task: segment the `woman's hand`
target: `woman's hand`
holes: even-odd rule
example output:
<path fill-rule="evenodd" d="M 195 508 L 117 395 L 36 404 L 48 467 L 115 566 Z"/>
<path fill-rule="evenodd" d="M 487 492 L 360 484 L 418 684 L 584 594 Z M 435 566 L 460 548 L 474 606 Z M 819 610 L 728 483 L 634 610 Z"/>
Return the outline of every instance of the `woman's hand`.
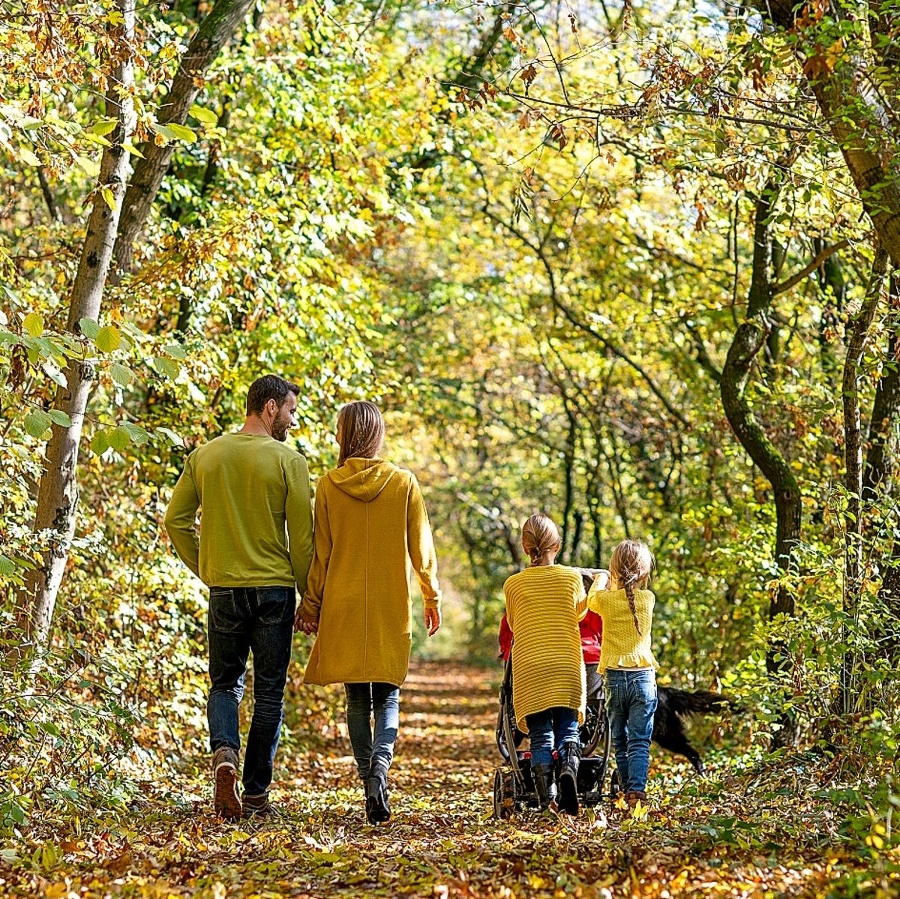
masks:
<path fill-rule="evenodd" d="M 424 620 L 426 629 L 429 637 L 434 635 L 440 627 L 442 622 L 442 616 L 439 608 L 426 608 L 424 611 Z"/>
<path fill-rule="evenodd" d="M 302 609 L 298 608 L 295 615 L 294 628 L 294 632 L 297 633 L 301 631 L 307 635 L 316 634 L 318 630 L 318 622 L 306 620 L 302 616 Z"/>

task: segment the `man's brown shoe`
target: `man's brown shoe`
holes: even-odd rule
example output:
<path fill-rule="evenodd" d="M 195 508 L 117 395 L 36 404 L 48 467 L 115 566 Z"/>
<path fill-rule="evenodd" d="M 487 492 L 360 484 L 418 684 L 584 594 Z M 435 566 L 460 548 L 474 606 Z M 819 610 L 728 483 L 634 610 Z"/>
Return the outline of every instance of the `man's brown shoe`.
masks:
<path fill-rule="evenodd" d="M 214 775 L 214 806 L 216 814 L 228 820 L 237 820 L 241 818 L 243 809 L 241 799 L 238 790 L 238 767 L 239 763 L 237 751 L 229 747 L 221 747 L 215 751 L 213 759 Z"/>
<path fill-rule="evenodd" d="M 249 796 L 245 794 L 243 798 L 243 811 L 242 815 L 244 819 L 270 816 L 276 814 L 274 806 L 270 802 L 268 792 L 257 796 Z"/>

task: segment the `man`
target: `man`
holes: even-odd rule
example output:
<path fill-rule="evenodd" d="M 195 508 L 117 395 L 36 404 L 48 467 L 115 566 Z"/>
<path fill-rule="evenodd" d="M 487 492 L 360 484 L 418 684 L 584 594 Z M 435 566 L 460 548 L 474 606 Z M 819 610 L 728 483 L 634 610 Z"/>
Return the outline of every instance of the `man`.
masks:
<path fill-rule="evenodd" d="M 313 551 L 313 533 L 308 470 L 305 458 L 283 444 L 296 416 L 298 387 L 274 375 L 265 375 L 254 382 L 248 391 L 245 423 L 239 432 L 222 435 L 195 450 L 187 459 L 166 512 L 165 526 L 176 552 L 189 569 L 210 588 L 208 624 L 210 689 L 207 708 L 214 773 L 215 812 L 231 820 L 270 812 L 268 793 L 283 717 L 283 696 L 290 655 L 296 591 L 304 592 Z M 250 651 L 254 659 L 254 706 L 243 769 L 243 798 L 237 790 L 240 742 L 238 708 L 243 695 L 246 667 Z M 198 507 L 203 511 L 198 540 L 195 523 Z"/>

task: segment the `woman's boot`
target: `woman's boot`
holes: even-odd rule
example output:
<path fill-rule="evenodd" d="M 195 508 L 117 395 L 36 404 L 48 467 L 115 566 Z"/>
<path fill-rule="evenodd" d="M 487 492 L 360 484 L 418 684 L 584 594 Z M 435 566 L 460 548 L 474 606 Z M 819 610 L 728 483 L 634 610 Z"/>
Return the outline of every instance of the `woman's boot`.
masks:
<path fill-rule="evenodd" d="M 567 741 L 561 748 L 561 770 L 559 778 L 559 809 L 573 815 L 578 814 L 579 806 L 577 787 L 577 779 L 581 756 L 581 747 L 576 741 Z"/>
<path fill-rule="evenodd" d="M 388 800 L 387 781 L 388 766 L 382 761 L 374 761 L 371 767 L 369 777 L 366 784 L 366 812 L 369 823 L 374 824 L 384 823 L 392 818 Z"/>

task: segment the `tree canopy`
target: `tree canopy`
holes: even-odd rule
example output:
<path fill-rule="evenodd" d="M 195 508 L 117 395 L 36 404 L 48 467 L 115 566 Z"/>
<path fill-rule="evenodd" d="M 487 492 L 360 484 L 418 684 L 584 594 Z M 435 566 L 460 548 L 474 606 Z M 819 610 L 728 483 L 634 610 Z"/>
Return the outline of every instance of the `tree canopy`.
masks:
<path fill-rule="evenodd" d="M 337 462 L 333 428 L 340 404 L 357 397 L 378 401 L 388 420 L 387 456 L 418 474 L 435 531 L 448 624 L 425 653 L 487 661 L 494 656 L 505 578 L 522 566 L 521 521 L 542 510 L 561 525 L 564 561 L 597 568 L 624 536 L 647 539 L 658 559 L 655 646 L 665 679 L 688 687 L 725 689 L 745 703 L 754 728 L 738 751 L 775 771 L 782 753 L 816 752 L 852 769 L 840 814 L 871 826 L 843 831 L 874 866 L 892 846 L 900 594 L 897 488 L 900 273 L 900 2 L 770 2 L 433 3 L 395 0 L 182 0 L 137 6 L 132 0 L 13 0 L 0 11 L 0 155 L 5 187 L 0 223 L 0 442 L 4 459 L 0 552 L 3 604 L 0 829 L 22 834 L 37 809 L 104 802 L 138 781 L 121 759 L 172 751 L 162 731 L 196 732 L 203 689 L 205 591 L 176 560 L 160 526 L 170 491 L 191 448 L 240 424 L 247 385 L 271 371 L 301 386 L 293 445 L 307 457 L 314 480 Z"/>

